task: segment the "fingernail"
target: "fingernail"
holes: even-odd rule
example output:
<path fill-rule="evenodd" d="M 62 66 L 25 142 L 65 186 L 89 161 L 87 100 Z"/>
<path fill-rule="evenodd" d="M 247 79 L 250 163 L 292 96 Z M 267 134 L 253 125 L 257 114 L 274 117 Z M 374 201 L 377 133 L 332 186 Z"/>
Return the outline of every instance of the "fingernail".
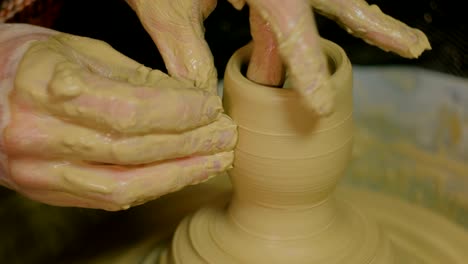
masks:
<path fill-rule="evenodd" d="M 223 131 L 219 136 L 219 140 L 217 146 L 215 146 L 219 149 L 230 149 L 230 150 L 234 149 L 236 142 L 236 131 L 232 130 L 226 130 L 228 131 Z"/>
<path fill-rule="evenodd" d="M 220 97 L 214 95 L 209 97 L 205 103 L 203 110 L 203 114 L 207 119 L 212 120 L 216 119 L 220 114 L 223 110 L 222 103 Z"/>
<path fill-rule="evenodd" d="M 315 88 L 315 90 L 311 93 L 306 93 L 305 96 L 306 103 L 309 108 L 314 111 L 320 116 L 326 116 L 330 115 L 333 111 L 335 106 L 335 97 L 333 89 L 327 84 L 323 84 L 320 86 Z"/>
<path fill-rule="evenodd" d="M 207 170 L 212 171 L 220 171 L 222 166 L 221 161 L 219 160 L 214 160 L 210 162 L 209 163 L 207 167 Z"/>
<path fill-rule="evenodd" d="M 219 120 L 221 121 L 220 124 L 220 128 L 218 131 L 217 136 L 217 140 L 215 140 L 217 149 L 226 149 L 233 150 L 237 142 L 237 125 L 226 115 L 222 115 Z"/>
<path fill-rule="evenodd" d="M 220 164 L 221 164 L 220 169 L 220 171 L 225 171 L 230 167 L 233 165 L 234 159 L 234 151 L 232 150 L 230 151 L 216 154 L 217 158 L 221 161 Z"/>

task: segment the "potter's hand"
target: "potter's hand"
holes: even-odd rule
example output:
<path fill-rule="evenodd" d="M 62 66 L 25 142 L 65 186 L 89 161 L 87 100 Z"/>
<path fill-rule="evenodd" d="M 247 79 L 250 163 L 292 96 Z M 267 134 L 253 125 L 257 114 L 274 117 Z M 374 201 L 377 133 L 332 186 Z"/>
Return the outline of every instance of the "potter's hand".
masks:
<path fill-rule="evenodd" d="M 188 80 L 194 83 L 196 87 L 212 92 L 216 91 L 217 85 L 217 76 L 211 52 L 205 40 L 203 22 L 213 10 L 216 5 L 216 0 L 126 0 L 138 16 L 142 24 L 153 40 L 156 44 L 164 60 L 167 70 L 171 76 Z"/>
<path fill-rule="evenodd" d="M 147 68 L 119 53 L 103 42 L 26 25 L 0 25 L 0 90 L 2 94 L 0 104 L 0 122 L 3 133 L 1 148 L 3 172 L 0 176 L 0 183 L 36 200 L 55 205 L 101 208 L 108 210 L 117 210 L 141 203 L 189 185 L 203 181 L 231 166 L 236 133 L 234 124 L 223 114 L 220 99 L 212 93 L 194 87 L 190 82 L 171 78 L 159 71 Z M 9 100 L 6 95 L 10 91 Z"/>
<path fill-rule="evenodd" d="M 320 114 L 330 113 L 333 109 L 333 87 L 326 86 L 328 75 L 325 57 L 320 48 L 319 37 L 308 3 L 317 11 L 335 20 L 350 33 L 364 40 L 385 50 L 394 52 L 406 58 L 417 58 L 425 49 L 430 49 L 430 45 L 425 35 L 421 31 L 412 28 L 382 13 L 376 5 L 370 6 L 363 0 L 292 0 L 288 1 L 276 0 L 245 0 L 251 7 L 250 17 L 254 48 L 247 76 L 252 80 L 269 85 L 278 85 L 281 81 L 282 72 L 281 57 L 289 71 L 288 75 L 294 87 L 301 93 L 309 107 Z M 244 1 L 238 0 L 238 6 L 241 7 Z"/>
<path fill-rule="evenodd" d="M 412 28 L 401 22 L 385 14 L 375 5 L 369 5 L 363 0 L 350 0 L 346 1 L 336 0 L 309 0 L 313 8 L 322 14 L 336 21 L 349 33 L 357 37 L 361 38 L 368 43 L 377 46 L 386 51 L 391 51 L 405 58 L 417 58 L 426 50 L 431 49 L 430 44 L 424 33 L 418 29 Z"/>
<path fill-rule="evenodd" d="M 164 60 L 170 75 L 194 81 L 196 86 L 215 90 L 216 84 L 216 74 L 211 53 L 205 41 L 204 36 L 203 20 L 212 12 L 216 4 L 217 0 L 126 0 L 135 11 L 143 25 L 156 44 Z M 246 1 L 252 9 L 258 10 L 262 17 L 270 24 L 279 45 L 279 50 L 289 70 L 289 77 L 293 83 L 304 96 L 311 107 L 321 113 L 330 111 L 332 98 L 330 96 L 330 91 L 322 86 L 326 77 L 326 66 L 325 59 L 319 47 L 317 34 L 312 17 L 309 6 L 306 0 L 229 0 L 235 7 L 241 9 Z M 268 40 L 273 38 L 259 36 L 260 42 L 256 58 L 268 67 L 268 71 L 259 66 L 260 71 L 266 72 L 268 76 L 262 78 L 262 73 L 255 73 L 253 80 L 261 79 L 278 78 L 279 74 L 273 69 L 282 66 L 275 66 L 274 62 L 278 61 L 277 57 L 270 52 Z M 253 31 L 257 30 L 253 21 L 252 26 Z"/>

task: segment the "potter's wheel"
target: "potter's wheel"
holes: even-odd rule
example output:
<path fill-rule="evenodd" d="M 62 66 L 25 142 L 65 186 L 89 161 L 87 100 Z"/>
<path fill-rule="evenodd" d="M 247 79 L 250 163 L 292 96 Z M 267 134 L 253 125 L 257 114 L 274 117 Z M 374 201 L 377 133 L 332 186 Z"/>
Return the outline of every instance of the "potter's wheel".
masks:
<path fill-rule="evenodd" d="M 350 201 L 359 206 L 361 210 L 380 225 L 383 231 L 391 241 L 394 253 L 395 263 L 410 263 L 414 264 L 421 263 L 465 263 L 468 258 L 468 232 L 445 218 L 437 215 L 424 208 L 415 206 L 401 200 L 373 192 L 358 190 L 354 188 L 344 188 L 338 193 L 341 198 Z"/>
<path fill-rule="evenodd" d="M 337 199 L 356 205 L 355 209 L 366 215 L 376 222 L 390 240 L 394 258 L 394 263 L 409 263 L 413 264 L 424 263 L 430 264 L 449 263 L 465 263 L 468 258 L 468 232 L 448 219 L 428 210 L 397 198 L 363 189 L 347 186 L 342 186 L 337 191 Z M 157 263 L 160 256 L 167 248 L 169 244 L 167 240 L 156 243 L 152 250 L 147 251 L 141 263 Z M 225 177 L 206 184 L 215 186 L 226 200 L 229 195 L 229 182 Z M 221 185 L 224 190 L 220 189 Z"/>

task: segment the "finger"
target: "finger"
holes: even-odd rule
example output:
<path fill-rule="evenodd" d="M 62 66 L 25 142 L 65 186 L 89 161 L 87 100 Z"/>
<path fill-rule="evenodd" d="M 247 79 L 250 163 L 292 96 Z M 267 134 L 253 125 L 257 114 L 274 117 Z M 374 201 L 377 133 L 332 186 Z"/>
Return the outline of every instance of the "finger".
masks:
<path fill-rule="evenodd" d="M 67 57 L 71 57 L 82 65 L 86 67 L 91 71 L 106 77 L 121 80 L 132 80 L 136 78 L 139 73 L 138 69 L 142 68 L 141 64 L 126 56 L 114 49 L 112 46 L 105 42 L 100 40 L 62 33 L 52 37 L 49 41 L 61 46 L 64 51 L 68 51 L 68 54 L 63 55 Z"/>
<path fill-rule="evenodd" d="M 89 127 L 124 133 L 147 133 L 157 131 L 183 131 L 210 123 L 219 117 L 222 111 L 222 106 L 220 98 L 205 91 L 191 88 L 183 88 L 185 84 L 169 78 L 159 79 L 161 72 L 150 70 L 145 73 L 147 79 L 158 79 L 151 81 L 155 86 L 137 85 L 104 77 L 65 60 L 58 55 L 56 66 L 52 69 L 43 66 L 39 61 L 48 61 L 53 54 L 49 52 L 42 52 L 41 47 L 36 46 L 28 51 L 21 64 L 17 73 L 16 83 L 17 93 L 20 98 L 27 98 L 35 105 L 55 115 Z"/>
<path fill-rule="evenodd" d="M 117 51 L 106 42 L 95 39 L 68 34 L 62 33 L 53 36 L 48 40 L 46 45 L 50 47 L 58 46 L 65 53 L 60 55 L 80 65 L 92 72 L 105 77 L 120 81 L 128 82 L 132 84 L 154 86 L 161 85 L 161 83 L 168 83 L 172 86 L 177 87 L 194 87 L 192 83 L 182 80 L 175 80 L 169 76 L 159 71 L 150 69 Z"/>
<path fill-rule="evenodd" d="M 347 31 L 355 36 L 363 39 L 370 44 L 375 45 L 386 51 L 392 51 L 403 57 L 410 58 L 418 58 L 424 50 L 430 50 L 431 48 L 428 40 L 424 33 L 418 29 L 412 28 L 401 22 L 385 14 L 375 5 L 369 5 L 363 0 L 339 1 L 341 0 L 309 0 L 313 7 L 325 15 L 338 21 Z"/>
<path fill-rule="evenodd" d="M 213 94 L 216 93 L 217 81 L 217 77 L 212 55 L 204 37 L 204 30 L 203 21 L 212 11 L 216 5 L 216 0 L 186 1 L 180 1 L 165 0 L 161 1 L 129 1 L 139 17 L 143 25 L 157 46 L 164 60 L 167 70 L 171 76 L 191 80 L 195 86 L 206 90 Z"/>
<path fill-rule="evenodd" d="M 19 186 L 23 187 L 27 190 L 50 191 L 57 195 L 61 192 L 72 194 L 63 199 L 69 199 L 74 196 L 94 201 L 88 206 L 111 210 L 119 210 L 143 203 L 168 193 L 176 191 L 186 186 L 203 182 L 229 168 L 233 161 L 233 152 L 226 152 L 208 156 L 200 156 L 135 167 L 105 166 L 54 161 L 21 159 L 11 161 L 11 173 L 13 181 Z M 60 197 L 55 196 L 54 201 L 60 201 Z M 64 200 L 72 204 L 73 200 Z"/>
<path fill-rule="evenodd" d="M 333 111 L 334 101 L 334 90 L 327 81 L 329 74 L 325 56 L 321 49 L 320 40 L 315 24 L 312 12 L 307 1 L 305 0 L 284 1 L 278 0 L 249 0 L 247 2 L 251 8 L 258 10 L 263 19 L 269 23 L 276 37 L 278 44 L 280 54 L 287 67 L 288 73 L 288 77 L 296 90 L 300 93 L 305 101 L 306 105 L 320 115 L 325 115 L 329 114 Z"/>
<path fill-rule="evenodd" d="M 22 189 L 16 191 L 32 200 L 50 205 L 57 206 L 71 207 L 90 208 L 94 209 L 99 208 L 106 208 L 106 203 L 88 198 L 84 198 L 68 192 L 60 191 L 45 190 L 35 189 Z"/>
<path fill-rule="evenodd" d="M 259 84 L 270 86 L 280 86 L 283 84 L 285 75 L 282 61 L 279 55 L 278 46 L 274 35 L 269 24 L 265 21 L 255 9 L 250 9 L 250 29 L 253 41 L 253 48 L 247 71 L 247 78 Z"/>
<path fill-rule="evenodd" d="M 5 131 L 4 135 L 7 153 L 11 156 L 15 157 L 34 156 L 39 158 L 80 160 L 103 163 L 128 165 L 145 164 L 165 160 L 190 156 L 210 155 L 216 153 L 233 150 L 236 140 L 236 126 L 226 115 L 208 125 L 182 133 L 174 134 L 157 134 L 137 135 L 129 137 L 109 134 L 82 127 L 52 118 L 43 117 L 24 111 L 16 110 L 12 122 Z"/>

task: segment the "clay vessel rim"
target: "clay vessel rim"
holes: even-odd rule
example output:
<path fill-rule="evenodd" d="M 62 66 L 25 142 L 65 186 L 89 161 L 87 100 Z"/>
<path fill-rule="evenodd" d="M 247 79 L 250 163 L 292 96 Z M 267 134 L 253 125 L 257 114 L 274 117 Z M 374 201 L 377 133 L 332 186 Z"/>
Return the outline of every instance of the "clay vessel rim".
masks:
<path fill-rule="evenodd" d="M 231 58 L 227 65 L 226 70 L 230 74 L 232 79 L 238 81 L 239 85 L 237 89 L 242 90 L 247 90 L 248 94 L 257 94 L 260 96 L 273 96 L 287 98 L 299 98 L 300 96 L 296 93 L 295 89 L 289 89 L 289 87 L 284 89 L 275 87 L 268 86 L 256 83 L 248 79 L 243 73 L 242 68 L 247 65 L 254 44 L 251 42 L 238 50 Z M 321 38 L 320 42 L 327 58 L 327 60 L 331 69 L 331 74 L 328 79 L 328 82 L 334 82 L 334 80 L 345 74 L 346 62 L 346 55 L 343 49 L 338 45 L 328 40 Z M 339 88 L 339 86 L 335 88 Z"/>

